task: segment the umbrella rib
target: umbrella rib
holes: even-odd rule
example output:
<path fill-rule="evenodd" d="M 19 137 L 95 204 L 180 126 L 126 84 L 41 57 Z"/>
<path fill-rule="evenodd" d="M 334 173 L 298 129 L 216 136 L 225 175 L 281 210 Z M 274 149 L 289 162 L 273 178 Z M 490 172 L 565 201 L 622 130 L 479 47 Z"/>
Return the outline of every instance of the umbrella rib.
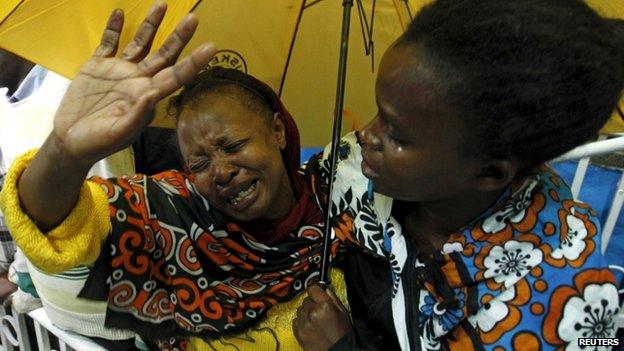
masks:
<path fill-rule="evenodd" d="M 620 117 L 623 119 L 624 119 L 624 112 L 620 106 L 618 105 L 616 109 L 617 109 L 617 113 L 618 112 Z"/>
<path fill-rule="evenodd" d="M 358 17 L 360 24 L 365 51 L 366 55 L 370 54 L 369 53 L 369 47 L 368 43 L 370 42 L 370 38 L 368 36 L 368 23 L 363 5 L 361 0 L 357 0 Z"/>
<path fill-rule="evenodd" d="M 278 96 L 281 97 L 287 73 L 291 59 L 292 53 L 294 49 L 294 46 L 300 24 L 302 19 L 303 11 L 307 8 L 306 4 L 307 0 L 303 0 L 297 18 L 295 27 L 289 48 L 288 54 L 286 60 L 284 67 L 284 70 L 282 74 L 279 88 L 278 92 Z M 314 2 L 317 3 L 323 0 L 318 0 Z"/>
<path fill-rule="evenodd" d="M 397 16 L 399 22 L 403 31 L 407 30 L 406 29 L 406 27 L 404 23 L 403 24 L 403 19 L 399 8 L 399 4 L 396 2 L 401 2 L 405 0 L 392 0 L 392 3 L 395 9 Z M 408 9 L 408 15 L 410 12 L 408 7 Z"/>
<path fill-rule="evenodd" d="M 409 0 L 400 0 L 405 4 L 407 12 L 408 12 L 408 15 L 410 19 L 410 23 L 412 19 L 413 21 L 413 15 L 410 8 L 408 1 Z"/>
<path fill-rule="evenodd" d="M 313 1 L 312 1 L 308 4 L 303 7 L 306 9 L 312 6 L 317 4 L 322 1 L 324 0 L 315 0 Z"/>
<path fill-rule="evenodd" d="M 31 18 L 25 19 L 20 22 L 15 24 L 14 26 L 15 26 L 22 23 L 27 21 L 31 21 L 35 20 L 36 17 L 39 17 L 61 6 L 65 3 L 70 1 L 72 0 L 63 0 L 56 4 L 50 6 L 32 16 Z M 15 7 L 8 16 L 6 16 L 5 20 L 8 19 L 13 12 L 20 8 L 25 1 L 21 1 L 18 6 Z M 4 20 L 0 23 L 0 24 L 4 23 Z"/>
<path fill-rule="evenodd" d="M 369 24 L 363 4 L 361 0 L 357 0 L 358 9 L 358 13 L 360 21 L 362 34 L 364 39 L 364 44 L 367 55 L 371 54 L 371 49 L 373 41 L 373 32 L 375 15 L 376 5 L 376 0 L 373 0 L 371 12 L 370 26 Z"/>
<path fill-rule="evenodd" d="M 25 0 L 21 0 L 20 3 L 15 6 L 5 17 L 1 22 L 0 20 L 0 25 L 2 25 L 13 13 L 14 12 L 21 6 L 24 1 Z"/>
<path fill-rule="evenodd" d="M 376 0 L 373 0 L 370 25 L 369 25 L 365 10 L 363 4 L 361 0 L 357 0 L 358 15 L 360 23 L 363 40 L 364 42 L 365 54 L 371 56 L 371 68 L 373 72 L 375 65 L 374 56 L 374 51 L 373 32 L 375 15 L 376 5 Z"/>
<path fill-rule="evenodd" d="M 376 9 L 376 4 L 377 0 L 373 0 L 371 16 L 371 21 L 369 29 L 369 43 L 370 47 L 369 48 L 371 59 L 371 68 L 374 73 L 375 62 L 374 47 L 373 34 L 374 24 Z"/>
<path fill-rule="evenodd" d="M 203 0 L 198 0 L 197 2 L 192 8 L 189 12 L 191 12 L 195 11 L 202 1 Z"/>
<path fill-rule="evenodd" d="M 372 43 L 373 33 L 374 24 L 376 9 L 376 0 L 373 0 L 371 16 L 371 21 L 369 29 L 369 38 L 371 41 Z"/>

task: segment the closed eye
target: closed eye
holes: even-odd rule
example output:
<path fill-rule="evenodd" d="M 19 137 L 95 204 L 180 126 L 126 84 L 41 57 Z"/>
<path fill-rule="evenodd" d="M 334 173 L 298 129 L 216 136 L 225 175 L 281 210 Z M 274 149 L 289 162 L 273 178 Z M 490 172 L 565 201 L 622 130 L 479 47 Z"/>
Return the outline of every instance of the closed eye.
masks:
<path fill-rule="evenodd" d="M 407 142 L 404 140 L 396 136 L 394 133 L 390 132 L 389 134 L 388 132 L 389 139 L 395 144 L 399 146 L 404 146 Z"/>
<path fill-rule="evenodd" d="M 196 173 L 201 171 L 208 167 L 211 161 L 207 158 L 203 158 L 198 160 L 193 160 L 189 162 L 189 168 L 191 172 Z"/>
<path fill-rule="evenodd" d="M 249 142 L 249 138 L 245 138 L 247 139 L 240 140 L 233 143 L 231 143 L 227 144 L 222 147 L 222 150 L 227 153 L 235 153 L 239 151 Z"/>
<path fill-rule="evenodd" d="M 398 146 L 404 146 L 407 142 L 406 140 L 398 136 L 394 129 L 392 125 L 388 120 L 381 112 L 382 111 L 378 111 L 378 116 L 383 127 L 386 135 L 389 140 L 389 141 Z"/>

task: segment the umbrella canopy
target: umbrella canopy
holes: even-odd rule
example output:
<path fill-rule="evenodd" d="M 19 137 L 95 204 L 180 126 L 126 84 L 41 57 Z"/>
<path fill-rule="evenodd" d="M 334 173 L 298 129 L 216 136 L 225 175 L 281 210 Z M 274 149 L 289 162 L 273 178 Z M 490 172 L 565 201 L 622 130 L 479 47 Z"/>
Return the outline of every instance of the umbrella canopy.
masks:
<path fill-rule="evenodd" d="M 302 141 L 304 145 L 323 146 L 329 141 L 332 129 L 340 44 L 340 30 L 342 23 L 342 1 L 326 0 L 313 3 L 305 9 L 293 49 L 291 60 L 282 91 L 282 96 L 286 104 L 292 111 L 302 131 Z M 349 49 L 346 71 L 343 131 L 353 130 L 371 120 L 377 111 L 375 103 L 374 86 L 378 65 L 384 52 L 404 31 L 413 16 L 423 4 L 431 1 L 421 0 L 400 1 L 394 0 L 379 0 L 375 1 L 355 1 L 350 26 Z"/>
<path fill-rule="evenodd" d="M 278 91 L 295 117 L 302 131 L 303 145 L 324 145 L 330 139 L 335 98 L 342 14 L 342 1 L 330 0 L 169 0 L 169 9 L 155 40 L 155 47 L 175 25 L 180 18 L 189 11 L 195 12 L 200 19 L 199 27 L 186 52 L 204 41 L 214 41 L 220 50 L 211 64 L 238 68 L 261 79 Z M 124 9 L 126 22 L 120 46 L 128 42 L 153 0 L 108 0 L 102 1 L 56 0 L 16 0 L 16 7 L 0 25 L 0 46 L 69 78 L 73 78 L 81 65 L 91 54 L 97 45 L 108 14 L 116 7 Z M 351 30 L 345 101 L 345 130 L 350 130 L 371 118 L 374 113 L 374 72 L 385 49 L 402 33 L 410 18 L 426 0 L 356 0 L 354 6 Z M 165 103 L 159 105 L 155 125 L 173 126 L 172 119 L 166 117 Z"/>
<path fill-rule="evenodd" d="M 332 0 L 268 0 L 260 1 L 238 0 L 201 0 L 193 11 L 199 15 L 200 23 L 196 34 L 187 48 L 187 52 L 203 41 L 210 40 L 215 42 L 220 51 L 211 64 L 243 69 L 267 83 L 278 92 L 295 118 L 302 132 L 302 144 L 306 146 L 321 146 L 326 144 L 331 136 L 336 90 L 342 19 L 342 1 Z M 428 0 L 354 0 L 353 18 L 351 22 L 344 109 L 346 119 L 343 130 L 348 131 L 371 119 L 376 109 L 374 102 L 374 81 L 376 68 L 385 49 L 403 32 L 413 13 Z"/>
<path fill-rule="evenodd" d="M 200 25 L 187 51 L 204 41 L 214 41 L 221 50 L 211 64 L 238 68 L 259 78 L 279 92 L 302 130 L 302 145 L 307 146 L 322 146 L 330 140 L 339 55 L 342 0 L 169 0 L 169 9 L 155 40 L 156 47 L 184 14 L 193 11 L 200 17 Z M 69 78 L 74 77 L 80 66 L 92 53 L 98 42 L 108 14 L 115 8 L 123 8 L 126 14 L 126 23 L 121 40 L 122 47 L 131 37 L 153 0 L 114 0 L 92 1 L 70 0 L 3 0 L 0 15 L 0 46 Z M 343 130 L 351 130 L 369 121 L 375 115 L 374 83 L 375 71 L 385 49 L 402 33 L 414 13 L 431 0 L 355 0 L 351 24 L 345 96 Z M 608 17 L 624 18 L 624 2 L 620 0 L 588 0 L 589 4 Z M 166 116 L 166 103 L 160 103 L 154 125 L 173 127 L 174 121 Z M 605 129 L 610 132 L 624 130 L 624 121 L 617 111 Z"/>

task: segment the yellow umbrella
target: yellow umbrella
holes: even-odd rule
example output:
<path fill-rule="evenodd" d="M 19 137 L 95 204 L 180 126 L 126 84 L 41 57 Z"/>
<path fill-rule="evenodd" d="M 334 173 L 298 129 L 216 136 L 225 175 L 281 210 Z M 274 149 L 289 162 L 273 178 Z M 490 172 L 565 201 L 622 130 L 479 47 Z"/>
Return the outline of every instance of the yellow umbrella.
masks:
<path fill-rule="evenodd" d="M 342 16 L 342 0 L 179 0 L 169 2 L 169 10 L 155 40 L 157 45 L 184 14 L 190 11 L 196 12 L 201 21 L 196 34 L 189 46 L 189 50 L 206 40 L 214 41 L 221 50 L 211 64 L 229 66 L 244 70 L 266 82 L 277 91 L 281 90 L 283 99 L 301 127 L 303 144 L 317 146 L 326 144 L 330 137 L 335 99 Z M 96 47 L 109 12 L 118 7 L 123 8 L 126 14 L 126 23 L 121 40 L 122 47 L 131 37 L 153 0 L 114 0 L 96 1 L 74 0 L 24 0 L 0 25 L 0 46 L 69 78 L 73 78 L 81 65 L 91 54 Z M 383 52 L 403 31 L 411 17 L 426 0 L 356 0 L 351 24 L 350 49 L 347 72 L 345 103 L 347 121 L 344 128 L 349 130 L 369 120 L 375 111 L 373 94 L 374 72 Z M 165 116 L 165 104 L 160 104 L 155 125 L 172 127 L 173 121 Z M 363 36 L 362 23 L 365 28 Z"/>
<path fill-rule="evenodd" d="M 342 1 L 329 1 L 325 0 L 310 6 L 304 11 L 282 92 L 282 97 L 293 114 L 302 132 L 302 144 L 321 146 L 327 143 L 331 134 L 335 100 L 340 42 L 340 30 L 342 23 Z M 384 52 L 403 32 L 413 16 L 423 4 L 431 0 L 413 0 L 407 1 L 387 0 L 355 2 L 350 28 L 349 49 L 346 72 L 343 131 L 351 130 L 368 122 L 374 115 L 376 111 L 374 92 L 374 82 L 378 65 Z M 368 34 L 372 27 L 372 36 Z"/>
<path fill-rule="evenodd" d="M 239 68 L 265 81 L 279 92 L 302 130 L 302 144 L 308 146 L 322 146 L 329 140 L 335 99 L 341 20 L 341 0 L 170 0 L 167 14 L 155 40 L 157 45 L 184 14 L 194 10 L 200 18 L 200 25 L 189 49 L 206 40 L 214 41 L 221 50 L 212 64 Z M 97 44 L 108 13 L 119 6 L 127 15 L 121 46 L 127 42 L 154 0 L 2 0 L 0 7 L 0 46 L 69 78 L 74 76 L 82 63 L 89 57 Z M 370 120 L 375 113 L 374 98 L 374 71 L 381 55 L 392 41 L 401 34 L 410 19 L 427 0 L 355 0 L 354 20 L 351 24 L 344 110 L 345 121 L 343 129 L 352 129 Z M 624 18 L 624 0 L 587 0 L 589 4 L 608 17 Z M 624 132 L 624 119 L 616 112 L 605 128 L 604 132 Z M 361 21 L 373 29 L 372 41 L 375 52 L 366 53 L 369 45 L 362 34 Z M 160 104 L 155 126 L 173 126 L 173 121 L 165 116 L 165 104 Z"/>

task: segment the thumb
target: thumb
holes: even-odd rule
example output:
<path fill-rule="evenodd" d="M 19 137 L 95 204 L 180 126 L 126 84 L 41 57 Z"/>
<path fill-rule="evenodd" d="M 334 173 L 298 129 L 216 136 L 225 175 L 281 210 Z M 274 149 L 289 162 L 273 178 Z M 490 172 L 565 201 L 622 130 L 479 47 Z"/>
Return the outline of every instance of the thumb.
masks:
<path fill-rule="evenodd" d="M 132 107 L 130 113 L 129 113 L 132 117 L 127 120 L 129 125 L 130 129 L 144 128 L 151 122 L 154 117 L 154 113 L 150 112 L 158 101 L 158 97 L 159 91 L 156 89 L 151 89 L 139 97 Z"/>
<path fill-rule="evenodd" d="M 137 136 L 147 127 L 154 117 L 154 113 L 149 112 L 158 100 L 158 90 L 152 89 L 140 96 L 130 108 L 128 112 L 121 108 L 112 112 L 116 118 L 111 128 L 111 135 L 114 135 L 116 140 L 122 144 L 122 148 L 127 146 L 132 143 Z"/>
<path fill-rule="evenodd" d="M 156 104 L 159 100 L 158 95 L 159 97 L 159 89 L 153 88 L 143 94 L 138 100 L 135 104 L 135 109 L 142 111 L 153 110 Z"/>

